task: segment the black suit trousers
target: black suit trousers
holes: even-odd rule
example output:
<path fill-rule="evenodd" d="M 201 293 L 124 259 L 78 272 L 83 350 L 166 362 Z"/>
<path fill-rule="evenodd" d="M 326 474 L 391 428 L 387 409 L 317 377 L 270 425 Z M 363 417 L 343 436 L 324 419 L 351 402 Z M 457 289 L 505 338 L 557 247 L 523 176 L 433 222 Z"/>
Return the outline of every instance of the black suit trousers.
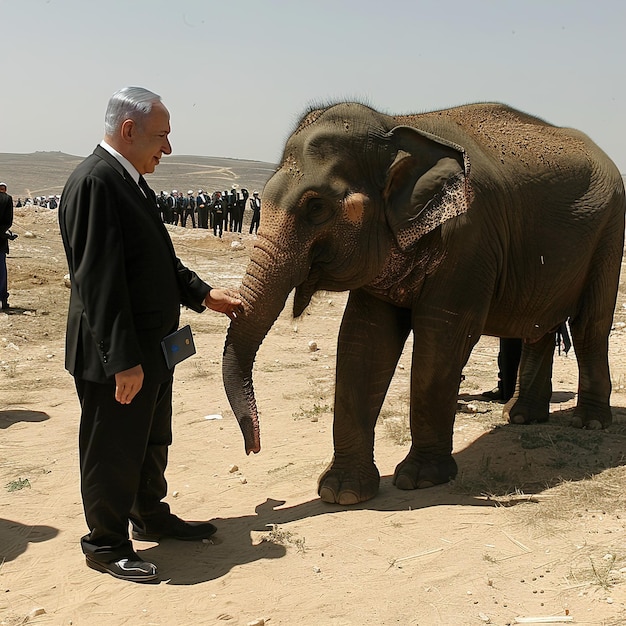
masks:
<path fill-rule="evenodd" d="M 101 561 L 110 561 L 133 556 L 132 545 L 129 540 L 129 519 L 140 528 L 157 528 L 166 526 L 171 516 L 169 507 L 163 500 L 167 492 L 167 484 L 164 476 L 168 455 L 168 448 L 172 441 L 172 377 L 162 384 L 145 382 L 130 404 L 123 405 L 115 401 L 115 384 L 102 384 L 79 379 L 75 381 L 82 412 L 79 437 L 81 489 L 86 520 L 90 533 L 81 539 L 83 552 Z"/>

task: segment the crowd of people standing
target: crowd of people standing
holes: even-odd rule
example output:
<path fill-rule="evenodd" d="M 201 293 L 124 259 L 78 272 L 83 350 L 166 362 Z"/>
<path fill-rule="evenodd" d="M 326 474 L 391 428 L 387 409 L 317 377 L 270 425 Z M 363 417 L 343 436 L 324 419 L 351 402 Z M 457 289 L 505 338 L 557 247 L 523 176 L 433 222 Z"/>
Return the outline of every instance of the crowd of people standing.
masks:
<path fill-rule="evenodd" d="M 157 196 L 157 204 L 163 223 L 185 227 L 190 222 L 192 228 L 213 229 L 214 236 L 222 237 L 224 231 L 236 232 L 241 233 L 243 229 L 244 214 L 249 201 L 252 216 L 249 231 L 250 235 L 257 232 L 260 215 L 260 201 L 258 192 L 254 191 L 251 198 L 247 189 L 243 188 L 239 190 L 234 187 L 230 190 L 221 191 L 217 190 L 210 194 L 199 188 L 196 195 L 192 189 L 185 193 L 175 189 L 170 192 L 161 191 Z"/>
<path fill-rule="evenodd" d="M 157 196 L 157 203 L 162 221 L 167 224 L 178 225 L 184 227 L 189 223 L 191 227 L 213 230 L 214 235 L 221 237 L 224 231 L 241 233 L 243 229 L 244 213 L 248 204 L 251 211 L 249 234 L 257 234 L 260 218 L 261 202 L 258 191 L 254 191 L 251 197 L 246 188 L 239 189 L 234 187 L 229 191 L 215 191 L 210 194 L 199 188 L 196 195 L 192 189 L 185 193 L 175 189 L 170 192 L 161 191 Z M 30 205 L 43 207 L 53 210 L 58 207 L 60 196 L 50 195 L 24 199 L 18 198 L 16 208 Z"/>

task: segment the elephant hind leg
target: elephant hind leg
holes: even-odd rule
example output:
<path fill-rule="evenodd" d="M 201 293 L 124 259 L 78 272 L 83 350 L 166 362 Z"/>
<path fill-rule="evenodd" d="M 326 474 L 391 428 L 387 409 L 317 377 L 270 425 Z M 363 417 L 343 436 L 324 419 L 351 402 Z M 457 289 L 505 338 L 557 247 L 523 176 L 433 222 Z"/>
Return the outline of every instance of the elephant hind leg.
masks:
<path fill-rule="evenodd" d="M 612 422 L 610 404 L 611 384 L 608 357 L 608 340 L 612 323 L 619 282 L 619 276 L 623 251 L 623 214 L 620 214 L 620 223 L 607 228 L 603 239 L 599 242 L 595 255 L 591 262 L 587 285 L 581 299 L 582 307 L 570 321 L 572 340 L 578 363 L 579 371 L 578 399 L 572 425 L 579 428 L 600 429 L 608 427 Z"/>
<path fill-rule="evenodd" d="M 549 333 L 536 342 L 523 344 L 516 389 L 512 397 L 505 405 L 503 409 L 503 418 L 514 424 L 526 424 L 546 422 L 549 417 L 549 405 L 552 392 L 552 370 L 555 345 L 555 333 Z"/>
<path fill-rule="evenodd" d="M 598 324 L 581 324 L 577 320 L 573 320 L 570 325 L 572 332 L 572 338 L 579 366 L 579 375 L 578 398 L 572 423 L 573 427 L 594 430 L 604 429 L 612 424 L 612 415 L 609 402 L 611 390 L 611 385 L 608 358 L 608 329 L 598 328 Z"/>

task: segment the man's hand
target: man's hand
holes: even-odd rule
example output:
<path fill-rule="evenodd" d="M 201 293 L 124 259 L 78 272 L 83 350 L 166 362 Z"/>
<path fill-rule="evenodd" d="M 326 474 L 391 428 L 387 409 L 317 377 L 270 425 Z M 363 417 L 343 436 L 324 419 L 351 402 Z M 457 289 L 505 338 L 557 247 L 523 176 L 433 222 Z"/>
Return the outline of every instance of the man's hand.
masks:
<path fill-rule="evenodd" d="M 122 404 L 130 404 L 133 399 L 141 389 L 144 378 L 143 370 L 141 364 L 134 367 L 115 374 L 116 387 L 115 396 L 116 401 Z"/>
<path fill-rule="evenodd" d="M 228 289 L 216 288 L 212 288 L 204 300 L 205 305 L 212 310 L 226 314 L 229 318 L 233 320 L 243 313 L 243 305 L 241 300 L 236 293 Z"/>

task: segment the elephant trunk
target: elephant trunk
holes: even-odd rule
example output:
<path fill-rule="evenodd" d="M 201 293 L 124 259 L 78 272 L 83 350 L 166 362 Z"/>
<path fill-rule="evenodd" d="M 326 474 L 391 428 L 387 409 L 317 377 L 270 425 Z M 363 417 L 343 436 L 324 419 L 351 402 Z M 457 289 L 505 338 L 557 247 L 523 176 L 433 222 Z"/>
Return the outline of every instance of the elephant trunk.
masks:
<path fill-rule="evenodd" d="M 253 364 L 260 345 L 284 307 L 287 298 L 293 287 L 294 267 L 294 258 L 278 259 L 270 250 L 275 248 L 266 242 L 259 242 L 255 247 L 246 273 L 243 278 L 240 292 L 245 312 L 230 324 L 226 339 L 222 364 L 222 372 L 224 387 L 232 409 L 243 433 L 246 453 L 257 453 L 261 450 L 260 441 L 259 418 L 252 377 Z"/>

